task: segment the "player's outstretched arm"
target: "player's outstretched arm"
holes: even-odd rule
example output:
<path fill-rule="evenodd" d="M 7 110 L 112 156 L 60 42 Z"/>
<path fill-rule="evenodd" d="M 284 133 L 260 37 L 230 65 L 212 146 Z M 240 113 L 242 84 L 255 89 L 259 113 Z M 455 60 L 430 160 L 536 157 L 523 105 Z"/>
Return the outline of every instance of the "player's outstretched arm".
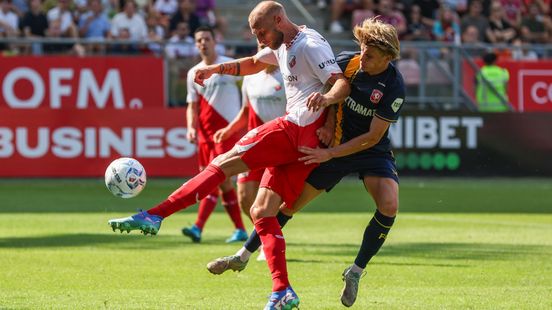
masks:
<path fill-rule="evenodd" d="M 196 70 L 195 75 L 194 82 L 204 87 L 204 81 L 210 77 L 214 74 L 223 74 L 239 76 L 249 75 L 257 73 L 265 69 L 270 64 L 259 61 L 257 58 L 253 57 L 245 57 L 234 61 L 217 64 L 210 65 Z"/>

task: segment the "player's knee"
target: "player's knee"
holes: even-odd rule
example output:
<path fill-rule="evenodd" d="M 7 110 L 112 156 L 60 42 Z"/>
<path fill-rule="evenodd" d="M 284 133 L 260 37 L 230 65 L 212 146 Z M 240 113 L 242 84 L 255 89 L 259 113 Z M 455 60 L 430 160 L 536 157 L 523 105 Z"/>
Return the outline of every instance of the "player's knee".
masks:
<path fill-rule="evenodd" d="M 398 201 L 396 200 L 389 200 L 391 201 L 386 201 L 382 203 L 377 206 L 379 212 L 386 216 L 391 217 L 393 217 L 397 214 L 398 210 Z"/>
<path fill-rule="evenodd" d="M 250 214 L 251 218 L 253 221 L 254 222 L 261 218 L 262 218 L 262 210 L 258 207 L 257 207 L 253 204 L 250 209 Z"/>

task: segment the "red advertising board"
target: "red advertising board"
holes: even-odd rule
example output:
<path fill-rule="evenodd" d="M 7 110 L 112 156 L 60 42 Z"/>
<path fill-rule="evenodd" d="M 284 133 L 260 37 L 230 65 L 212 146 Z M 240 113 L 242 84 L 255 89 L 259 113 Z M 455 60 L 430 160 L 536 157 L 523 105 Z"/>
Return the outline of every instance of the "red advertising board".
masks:
<path fill-rule="evenodd" d="M 520 112 L 534 112 L 552 111 L 552 61 L 538 60 L 540 61 L 524 61 L 504 60 L 497 63 L 501 67 L 508 69 L 510 76 L 510 80 L 508 84 L 508 96 L 513 109 Z M 468 93 L 474 97 L 475 89 L 474 80 L 475 82 L 475 71 L 466 63 L 464 63 L 464 86 Z M 482 61 L 478 61 L 478 65 L 482 65 Z"/>
<path fill-rule="evenodd" d="M 185 108 L 171 109 L 164 107 L 163 61 L 156 58 L 50 58 L 14 57 L 10 58 L 0 58 L 2 89 L 0 100 L 0 177 L 102 177 L 107 166 L 113 159 L 124 156 L 137 158 L 143 164 L 149 176 L 172 176 L 179 177 L 193 175 L 198 171 L 195 156 L 195 146 L 186 141 Z"/>

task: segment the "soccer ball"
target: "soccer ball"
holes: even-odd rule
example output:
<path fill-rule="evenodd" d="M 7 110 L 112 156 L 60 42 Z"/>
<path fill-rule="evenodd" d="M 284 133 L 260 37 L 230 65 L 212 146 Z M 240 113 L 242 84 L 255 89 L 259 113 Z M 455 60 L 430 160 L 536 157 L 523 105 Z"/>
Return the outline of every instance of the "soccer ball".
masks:
<path fill-rule="evenodd" d="M 144 189 L 146 182 L 146 172 L 142 165 L 135 159 L 123 157 L 115 160 L 107 167 L 105 174 L 105 183 L 110 192 L 117 197 L 125 198 L 131 198 L 136 196 Z"/>

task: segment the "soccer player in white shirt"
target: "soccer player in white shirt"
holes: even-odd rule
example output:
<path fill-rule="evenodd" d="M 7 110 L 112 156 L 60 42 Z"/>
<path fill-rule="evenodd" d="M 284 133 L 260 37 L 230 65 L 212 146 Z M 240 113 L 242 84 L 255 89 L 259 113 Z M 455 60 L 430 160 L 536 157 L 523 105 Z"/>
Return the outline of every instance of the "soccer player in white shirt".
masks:
<path fill-rule="evenodd" d="M 194 35 L 196 46 L 203 60 L 188 71 L 187 82 L 187 124 L 188 128 L 187 137 L 190 142 L 197 144 L 199 165 L 200 171 L 206 168 L 214 158 L 230 150 L 241 136 L 238 132 L 228 136 L 225 141 L 214 142 L 214 135 L 218 130 L 227 126 L 239 113 L 241 103 L 238 83 L 243 78 L 234 76 L 216 74 L 202 86 L 194 83 L 195 71 L 210 65 L 234 60 L 226 56 L 218 55 L 215 49 L 216 42 L 213 30 L 209 27 L 202 26 L 197 29 Z M 194 225 L 182 229 L 183 234 L 189 237 L 195 242 L 200 242 L 203 229 L 209 217 L 215 209 L 219 195 L 219 188 L 222 193 L 222 202 L 235 227 L 234 233 L 226 242 L 232 242 L 243 241 L 247 239 L 247 234 L 243 223 L 236 193 L 230 179 L 228 178 L 199 202 L 198 215 Z"/>
<path fill-rule="evenodd" d="M 250 131 L 228 152 L 214 159 L 206 169 L 187 182 L 157 206 L 127 218 L 110 220 L 109 223 L 113 229 L 140 230 L 146 233 L 157 233 L 163 219 L 203 198 L 228 177 L 245 171 L 266 168 L 253 206 L 250 213 L 262 242 L 273 281 L 272 293 L 265 309 L 290 308 L 298 306 L 299 300 L 288 281 L 285 253 L 285 241 L 276 217 L 282 201 L 291 207 L 303 189 L 305 179 L 317 164 L 306 165 L 297 159 L 304 156 L 298 151 L 299 146 L 316 147 L 319 143 L 316 131 L 325 121 L 325 106 L 343 100 L 350 92 L 350 86 L 336 62 L 331 48 L 327 41 L 314 30 L 294 24 L 288 17 L 282 5 L 273 1 L 263 1 L 256 6 L 249 15 L 250 27 L 260 43 L 269 46 L 253 57 L 242 58 L 232 62 L 208 66 L 196 71 L 195 82 L 201 85 L 213 74 L 248 75 L 260 72 L 270 65 L 279 65 L 284 82 L 287 102 L 285 115 Z M 325 84 L 333 85 L 325 94 L 320 93 Z"/>

